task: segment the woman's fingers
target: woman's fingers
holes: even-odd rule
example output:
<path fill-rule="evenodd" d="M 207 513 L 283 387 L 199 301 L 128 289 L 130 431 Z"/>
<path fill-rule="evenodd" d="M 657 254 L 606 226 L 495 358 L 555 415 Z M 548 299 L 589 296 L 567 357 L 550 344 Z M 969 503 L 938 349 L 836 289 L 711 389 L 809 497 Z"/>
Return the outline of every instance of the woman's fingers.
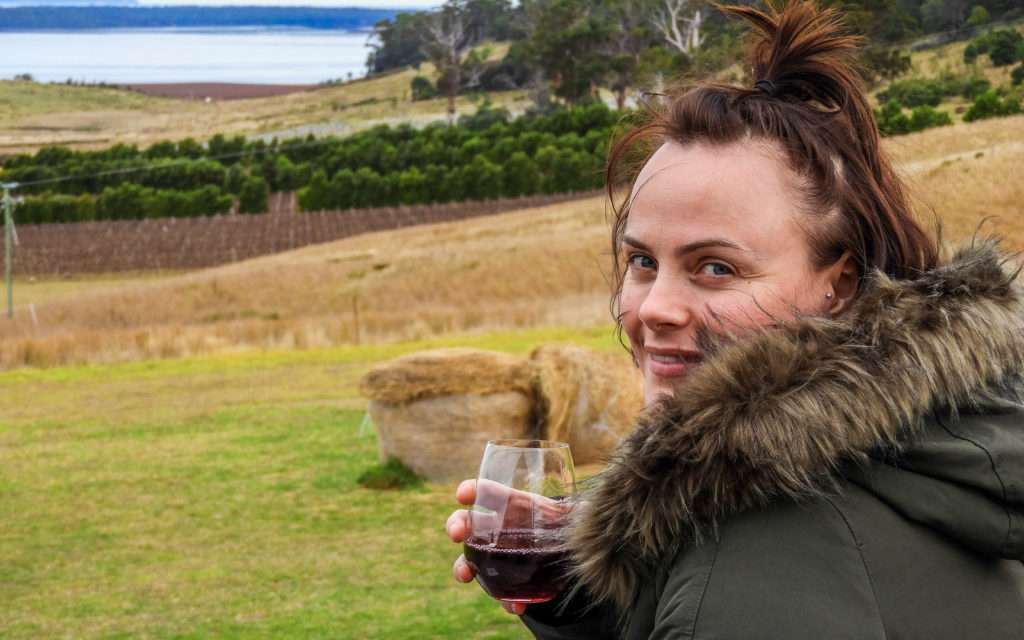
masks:
<path fill-rule="evenodd" d="M 470 531 L 469 514 L 467 510 L 456 510 L 448 519 L 446 523 L 446 533 L 451 540 L 456 543 L 464 542 L 469 535 Z"/>
<path fill-rule="evenodd" d="M 517 615 L 521 615 L 525 613 L 526 607 L 526 603 L 518 603 L 508 602 L 502 601 L 501 603 L 504 609 L 509 613 Z"/>
<path fill-rule="evenodd" d="M 476 480 L 466 480 L 461 482 L 456 491 L 456 498 L 459 503 L 465 505 L 472 505 L 476 498 Z"/>
<path fill-rule="evenodd" d="M 475 577 L 475 573 L 465 559 L 464 555 L 460 555 L 453 566 L 453 575 L 457 582 L 467 583 L 472 581 Z"/>

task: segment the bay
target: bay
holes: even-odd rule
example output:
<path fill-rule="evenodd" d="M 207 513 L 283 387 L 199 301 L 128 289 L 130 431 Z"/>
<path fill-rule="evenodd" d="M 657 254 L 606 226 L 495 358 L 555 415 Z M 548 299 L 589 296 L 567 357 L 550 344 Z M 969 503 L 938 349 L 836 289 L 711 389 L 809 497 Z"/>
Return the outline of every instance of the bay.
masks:
<path fill-rule="evenodd" d="M 19 74 L 29 73 L 39 82 L 63 82 L 69 79 L 76 82 L 135 83 L 221 82 L 263 84 L 311 84 L 332 79 L 345 79 L 365 75 L 369 33 L 329 30 L 248 28 L 216 29 L 189 29 L 162 28 L 129 30 L 0 32 L 0 78 L 10 79 Z"/>

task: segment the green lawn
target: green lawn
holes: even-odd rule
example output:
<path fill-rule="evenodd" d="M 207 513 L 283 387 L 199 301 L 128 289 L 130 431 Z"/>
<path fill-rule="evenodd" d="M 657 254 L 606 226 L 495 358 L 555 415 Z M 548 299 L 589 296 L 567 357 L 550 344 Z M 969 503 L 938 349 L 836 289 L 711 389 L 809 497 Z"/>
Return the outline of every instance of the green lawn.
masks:
<path fill-rule="evenodd" d="M 443 536 L 443 522 L 455 505 L 450 484 L 396 492 L 374 492 L 357 487 L 356 476 L 376 462 L 376 442 L 354 385 L 371 364 L 406 351 L 457 344 L 524 353 L 538 343 L 569 339 L 607 351 L 616 350 L 609 326 L 579 331 L 528 331 L 412 344 L 300 352 L 261 353 L 148 363 L 0 373 L 0 638 L 529 638 L 524 628 L 472 585 L 459 585 L 450 578 L 450 563 L 460 550 Z"/>

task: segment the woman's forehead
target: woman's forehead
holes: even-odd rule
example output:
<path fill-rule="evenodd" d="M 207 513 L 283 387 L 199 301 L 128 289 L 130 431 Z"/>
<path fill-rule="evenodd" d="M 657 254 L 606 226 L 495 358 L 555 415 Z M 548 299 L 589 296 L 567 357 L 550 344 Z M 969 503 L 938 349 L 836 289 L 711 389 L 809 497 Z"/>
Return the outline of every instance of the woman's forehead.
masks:
<path fill-rule="evenodd" d="M 761 141 L 752 140 L 747 142 L 713 146 L 701 143 L 684 146 L 674 142 L 667 142 L 657 149 L 640 171 L 630 194 L 630 210 L 654 200 L 669 206 L 674 201 L 684 204 L 697 200 L 721 200 L 746 208 L 776 200 L 793 201 L 796 195 L 792 187 L 796 177 L 789 168 L 777 146 Z"/>

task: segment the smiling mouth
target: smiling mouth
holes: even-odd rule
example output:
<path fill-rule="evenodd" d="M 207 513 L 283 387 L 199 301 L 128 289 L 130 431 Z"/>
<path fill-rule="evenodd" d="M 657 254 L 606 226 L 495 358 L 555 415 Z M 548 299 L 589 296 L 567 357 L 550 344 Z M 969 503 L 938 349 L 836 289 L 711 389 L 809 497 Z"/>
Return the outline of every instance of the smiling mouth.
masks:
<path fill-rule="evenodd" d="M 699 354 L 685 354 L 666 355 L 650 354 L 651 360 L 662 364 L 698 364 L 703 360 Z"/>

